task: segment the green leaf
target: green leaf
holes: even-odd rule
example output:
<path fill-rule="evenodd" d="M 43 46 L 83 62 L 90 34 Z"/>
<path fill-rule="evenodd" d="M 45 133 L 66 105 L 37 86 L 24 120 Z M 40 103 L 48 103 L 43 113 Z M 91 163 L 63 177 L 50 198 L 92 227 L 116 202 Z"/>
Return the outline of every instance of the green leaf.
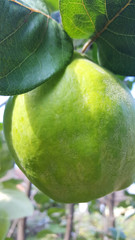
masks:
<path fill-rule="evenodd" d="M 48 234 L 52 234 L 53 232 L 47 229 L 46 229 L 44 230 L 43 230 L 37 234 L 38 239 L 39 238 L 42 238 L 46 236 Z"/>
<path fill-rule="evenodd" d="M 76 240 L 88 240 L 86 238 L 82 236 L 78 236 Z"/>
<path fill-rule="evenodd" d="M 49 230 L 54 233 L 56 234 L 65 233 L 65 227 L 64 227 L 59 224 L 51 224 L 48 229 Z"/>
<path fill-rule="evenodd" d="M 76 0 L 78 1 L 72 0 L 60 0 L 60 10 L 62 18 L 62 21 L 64 28 L 72 38 L 78 38 L 82 39 L 83 38 L 87 38 L 95 32 L 96 22 L 97 17 L 101 15 L 101 16 L 105 14 L 105 0 L 101 0 L 99 3 L 99 0 Z"/>
<path fill-rule="evenodd" d="M 37 240 L 37 237 L 31 236 L 33 237 L 28 237 L 27 240 Z"/>
<path fill-rule="evenodd" d="M 7 214 L 4 210 L 0 210 L 0 240 L 5 240 L 5 238 L 7 234 L 9 228 L 10 222 L 8 218 L 8 215 Z"/>
<path fill-rule="evenodd" d="M 92 48 L 88 51 L 86 52 L 88 53 L 86 53 L 90 60 L 98 64 L 97 51 L 97 46 L 95 43 L 90 47 Z"/>
<path fill-rule="evenodd" d="M 52 204 L 51 201 L 51 200 L 48 196 L 41 192 L 38 192 L 34 197 L 35 202 L 36 200 L 37 205 L 36 206 L 40 212 L 44 212 L 46 209 L 50 208 Z"/>
<path fill-rule="evenodd" d="M 11 189 L 16 189 L 16 185 L 19 184 L 23 183 L 22 182 L 22 180 L 14 179 L 9 179 L 11 180 L 4 181 L 0 183 L 0 187 L 1 189 L 3 188 L 6 189 L 4 188 Z"/>
<path fill-rule="evenodd" d="M 13 219 L 22 218 L 27 216 L 31 216 L 33 213 L 33 206 L 31 202 L 26 196 L 24 193 L 17 190 L 11 189 L 3 189 L 1 190 L 0 191 L 0 211 L 3 210 L 6 212 L 7 212 L 8 216 L 9 219 Z"/>
<path fill-rule="evenodd" d="M 59 9 L 59 1 L 57 0 L 47 0 L 43 1 L 46 2 L 47 6 L 48 8 L 49 6 L 50 11 L 55 11 Z"/>
<path fill-rule="evenodd" d="M 47 211 L 49 217 L 53 220 L 55 221 L 60 220 L 61 217 L 65 215 L 65 209 L 55 207 L 48 209 L 48 213 Z"/>
<path fill-rule="evenodd" d="M 126 235 L 124 234 L 125 233 L 120 230 L 112 227 L 113 228 L 109 228 L 109 230 L 111 234 L 111 237 L 109 234 L 109 237 L 113 238 L 115 240 L 125 240 L 126 239 Z"/>
<path fill-rule="evenodd" d="M 3 128 L 3 124 L 1 123 L 0 123 L 0 130 L 1 132 Z"/>
<path fill-rule="evenodd" d="M 45 4 L 40 0 L 28 0 L 20 1 L 23 3 L 15 2 L 16 1 L 1 0 L 0 3 L 0 68 L 0 95 L 14 95 L 26 92 L 38 86 L 58 72 L 62 70 L 70 61 L 72 56 L 73 50 L 73 46 L 71 40 L 58 23 L 49 16 Z"/>
<path fill-rule="evenodd" d="M 60 240 L 60 238 L 58 238 L 58 236 L 51 231 L 47 229 L 44 230 L 43 229 L 40 233 L 39 231 L 36 237 L 36 240 L 54 240 L 52 239 L 56 240 L 54 239 Z M 29 237 L 28 240 L 30 240 Z"/>
<path fill-rule="evenodd" d="M 0 131 L 0 177 L 3 177 L 9 169 L 13 168 L 13 166 L 14 162 L 12 157 L 8 149 L 7 144 L 5 140 L 3 132 L 1 131 L 2 129 Z"/>
<path fill-rule="evenodd" d="M 124 75 L 135 75 L 135 11 L 135 7 L 134 0 L 120 0 L 114 1 L 106 0 L 97 1 L 99 0 L 76 0 L 60 0 L 60 10 L 61 12 L 63 25 L 68 34 L 73 38 L 91 38 L 91 39 L 87 46 L 92 44 L 93 42 L 97 42 L 98 49 L 99 63 L 104 67 L 112 71 L 117 74 Z M 86 48 L 83 49 L 85 52 Z"/>
<path fill-rule="evenodd" d="M 39 192 L 34 196 L 34 200 L 39 204 L 44 204 L 50 202 L 50 198 L 46 195 L 41 192 Z"/>
<path fill-rule="evenodd" d="M 93 213 L 98 212 L 100 213 L 100 208 L 99 207 L 98 200 L 93 200 L 91 201 L 90 201 L 88 205 L 88 209 L 89 213 Z"/>
<path fill-rule="evenodd" d="M 126 190 L 124 192 L 125 195 L 134 199 L 135 201 L 135 194 L 133 194 L 129 192 Z"/>
<path fill-rule="evenodd" d="M 7 238 L 4 240 L 15 240 L 12 238 Z"/>
<path fill-rule="evenodd" d="M 40 238 L 36 238 L 36 240 L 63 240 L 59 238 L 58 237 L 56 234 L 46 234 L 46 235 Z"/>
<path fill-rule="evenodd" d="M 118 207 L 121 207 L 126 208 L 130 206 L 131 206 L 131 201 L 130 203 L 129 198 L 127 201 L 127 199 L 123 201 L 121 201 L 118 205 Z"/>

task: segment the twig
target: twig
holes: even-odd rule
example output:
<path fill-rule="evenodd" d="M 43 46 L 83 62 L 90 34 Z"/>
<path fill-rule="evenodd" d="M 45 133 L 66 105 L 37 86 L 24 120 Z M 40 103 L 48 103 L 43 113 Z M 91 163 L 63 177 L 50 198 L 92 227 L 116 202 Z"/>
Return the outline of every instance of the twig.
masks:
<path fill-rule="evenodd" d="M 26 222 L 27 218 L 21 218 L 23 219 L 19 219 L 18 225 L 17 236 L 17 240 L 25 240 L 25 234 Z M 31 187 L 31 183 L 28 179 L 27 182 L 26 191 L 25 191 L 27 196 L 30 197 Z"/>
<path fill-rule="evenodd" d="M 11 226 L 7 235 L 7 238 L 11 238 L 13 234 L 18 223 L 18 219 L 16 220 L 14 220 Z"/>
<path fill-rule="evenodd" d="M 102 33 L 105 32 L 105 31 L 112 22 L 118 17 L 119 17 L 122 12 L 130 5 L 132 0 L 130 0 L 125 4 L 126 5 L 122 7 L 115 15 L 116 16 L 111 17 L 113 18 L 109 20 L 106 24 L 100 31 L 95 34 L 97 35 L 94 35 L 92 39 L 88 40 L 88 41 L 84 46 L 82 50 L 82 53 L 84 53 L 87 49 L 89 47 L 94 43 L 92 42 L 95 42 L 97 38 L 99 38 Z"/>
<path fill-rule="evenodd" d="M 114 213 L 115 199 L 115 193 L 114 191 L 111 195 L 110 193 L 110 198 L 108 202 L 109 215 L 108 222 L 110 226 L 108 227 L 115 227 L 115 218 Z"/>
<path fill-rule="evenodd" d="M 92 45 L 94 41 L 92 40 L 94 39 L 89 39 L 84 45 L 82 49 L 82 53 L 86 53 L 84 52 L 89 49 Z"/>
<path fill-rule="evenodd" d="M 105 234 L 103 239 L 106 240 L 110 240 L 111 238 L 112 240 L 111 235 L 109 231 L 110 228 L 114 228 L 115 226 L 115 218 L 114 214 L 115 200 L 115 193 L 112 193 L 105 197 L 106 201 L 106 207 L 108 207 L 109 213 L 109 215 L 108 216 L 104 215 L 105 218 L 104 231 L 106 234 Z"/>
<path fill-rule="evenodd" d="M 69 211 L 67 219 L 66 233 L 65 234 L 64 240 L 70 240 L 71 239 L 71 235 L 73 227 L 73 223 L 74 209 L 74 204 L 69 204 L 68 207 L 68 211 Z"/>
<path fill-rule="evenodd" d="M 26 223 L 24 218 L 20 219 L 19 219 L 18 223 L 17 234 L 17 240 L 25 240 L 25 227 Z"/>

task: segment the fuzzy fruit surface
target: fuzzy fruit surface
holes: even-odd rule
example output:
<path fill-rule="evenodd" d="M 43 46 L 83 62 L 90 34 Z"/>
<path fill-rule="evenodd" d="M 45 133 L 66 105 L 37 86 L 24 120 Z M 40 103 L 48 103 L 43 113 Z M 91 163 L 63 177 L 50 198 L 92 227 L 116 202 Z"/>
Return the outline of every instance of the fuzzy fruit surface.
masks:
<path fill-rule="evenodd" d="M 69 64 L 64 73 L 55 77 L 34 90 L 10 99 L 7 105 L 4 118 L 5 134 L 9 147 L 18 165 L 31 181 L 34 184 L 42 191 L 49 196 L 59 202 L 72 203 L 83 202 L 98 198 L 116 190 L 120 190 L 129 186 L 135 178 L 135 105 L 134 100 L 126 87 L 110 73 L 88 60 L 77 57 Z"/>

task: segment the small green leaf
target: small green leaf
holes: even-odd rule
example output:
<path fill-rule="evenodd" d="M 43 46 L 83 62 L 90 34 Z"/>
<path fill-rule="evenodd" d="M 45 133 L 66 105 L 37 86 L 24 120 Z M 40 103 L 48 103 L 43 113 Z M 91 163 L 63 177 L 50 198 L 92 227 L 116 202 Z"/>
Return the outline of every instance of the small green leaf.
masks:
<path fill-rule="evenodd" d="M 0 177 L 3 177 L 9 169 L 13 168 L 13 166 L 14 162 L 12 157 L 8 149 L 7 144 L 5 140 L 3 132 L 1 131 L 2 129 L 0 131 Z"/>
<path fill-rule="evenodd" d="M 78 1 L 72 0 L 60 0 L 60 10 L 62 18 L 62 21 L 64 28 L 71 37 L 74 38 L 82 39 L 87 38 L 91 35 L 96 31 L 95 27 L 98 15 L 99 16 L 101 16 L 105 14 L 105 0 L 101 0 L 99 3 L 99 0 L 93 0 L 95 1 L 87 0 L 76 0 Z"/>
<path fill-rule="evenodd" d="M 89 0 L 60 0 L 60 10 L 61 12 L 63 25 L 68 34 L 73 38 L 91 38 L 91 39 L 86 46 L 90 45 L 94 42 L 96 42 L 98 47 L 98 51 L 99 61 L 100 65 L 112 71 L 117 74 L 128 76 L 135 75 L 135 11 L 135 7 L 134 0 L 119 0 L 115 1 L 105 0 L 93 0 L 95 1 Z M 82 50 L 84 51 L 88 48 L 86 47 Z"/>
<path fill-rule="evenodd" d="M 89 51 L 87 51 L 86 55 L 87 53 L 87 55 L 90 59 L 92 61 L 98 64 L 97 50 L 97 45 L 94 43 L 91 47 Z"/>
<path fill-rule="evenodd" d="M 125 240 L 126 239 L 126 235 L 124 234 L 125 233 L 120 230 L 112 227 L 113 228 L 109 228 L 109 232 L 111 233 L 111 237 L 110 235 L 108 236 L 115 240 Z"/>
<path fill-rule="evenodd" d="M 40 212 L 44 212 L 46 209 L 50 208 L 52 204 L 51 201 L 51 200 L 48 196 L 41 192 L 38 192 L 34 197 L 35 202 L 36 200 L 37 205 L 36 206 Z"/>
<path fill-rule="evenodd" d="M 78 236 L 76 240 L 88 240 L 86 238 L 82 236 Z"/>
<path fill-rule="evenodd" d="M 53 221 L 57 220 L 55 221 L 60 220 L 60 217 L 64 216 L 65 212 L 65 209 L 53 207 L 53 208 L 48 209 L 48 213 L 47 211 L 49 217 L 53 220 L 55 220 Z"/>
<path fill-rule="evenodd" d="M 11 179 L 6 181 L 1 182 L 0 187 L 0 188 L 4 188 L 5 190 L 5 188 L 10 189 L 16 189 L 16 185 L 22 183 L 22 180 L 15 179 Z"/>
<path fill-rule="evenodd" d="M 8 216 L 6 212 L 7 211 L 1 210 L 0 211 L 0 240 L 5 240 L 5 238 L 7 234 L 9 228 L 10 222 L 8 218 Z"/>
<path fill-rule="evenodd" d="M 15 240 L 12 238 L 7 238 L 4 240 Z"/>
<path fill-rule="evenodd" d="M 50 10 L 51 11 L 55 11 L 59 9 L 59 0 L 44 0 L 45 3 L 46 1 L 47 6 Z"/>
<path fill-rule="evenodd" d="M 48 234 L 52 234 L 53 232 L 47 229 L 46 229 L 44 230 L 43 230 L 37 234 L 38 239 L 39 238 L 42 238 L 46 236 Z"/>
<path fill-rule="evenodd" d="M 89 213 L 92 213 L 99 212 L 100 214 L 100 210 L 99 205 L 97 200 L 93 200 L 91 201 L 90 201 L 88 205 L 88 209 Z"/>
<path fill-rule="evenodd" d="M 0 123 L 0 130 L 1 132 L 3 128 L 3 124 L 1 123 Z"/>
<path fill-rule="evenodd" d="M 28 237 L 27 240 L 37 240 L 37 237 L 31 236 L 33 237 Z"/>
<path fill-rule="evenodd" d="M 7 238 L 4 240 L 15 240 L 12 238 Z"/>
<path fill-rule="evenodd" d="M 126 196 L 131 197 L 135 200 L 135 194 L 133 194 L 129 192 L 126 190 L 125 189 L 124 193 Z"/>
<path fill-rule="evenodd" d="M 8 215 L 8 218 L 11 219 L 24 218 L 22 217 L 31 216 L 33 213 L 33 206 L 29 199 L 28 199 L 24 193 L 17 190 L 11 189 L 3 189 L 1 190 L 0 191 L 0 211 L 4 210 Z"/>
<path fill-rule="evenodd" d="M 44 204 L 49 202 L 50 200 L 50 198 L 46 195 L 41 192 L 39 192 L 34 196 L 34 200 L 39 204 Z"/>
<path fill-rule="evenodd" d="M 49 228 L 47 229 L 56 234 L 65 233 L 65 227 L 64 227 L 59 224 L 51 224 Z"/>
<path fill-rule="evenodd" d="M 71 40 L 58 23 L 50 17 L 46 8 L 45 3 L 40 0 L 37 1 L 33 0 L 25 0 L 20 3 L 14 0 L 1 0 L 0 3 L 0 68 L 0 95 L 14 95 L 26 92 L 38 86 L 55 74 L 65 68 L 65 67 L 70 61 L 72 56 L 73 50 L 73 46 Z"/>

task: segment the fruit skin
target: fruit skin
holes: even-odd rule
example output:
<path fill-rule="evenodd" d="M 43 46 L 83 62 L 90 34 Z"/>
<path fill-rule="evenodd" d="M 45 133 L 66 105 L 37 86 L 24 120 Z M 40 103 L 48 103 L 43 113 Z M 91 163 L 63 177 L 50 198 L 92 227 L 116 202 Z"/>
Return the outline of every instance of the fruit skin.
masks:
<path fill-rule="evenodd" d="M 75 57 L 66 69 L 64 73 L 61 73 L 39 87 L 25 94 L 10 98 L 5 111 L 4 120 L 5 135 L 10 149 L 18 165 L 31 181 L 42 191 L 49 196 L 57 201 L 68 203 L 84 202 L 101 197 L 113 191 L 122 189 L 127 187 L 132 183 L 135 178 L 135 149 L 134 145 L 135 141 L 135 105 L 134 100 L 125 85 L 117 79 L 109 72 L 86 59 Z"/>

